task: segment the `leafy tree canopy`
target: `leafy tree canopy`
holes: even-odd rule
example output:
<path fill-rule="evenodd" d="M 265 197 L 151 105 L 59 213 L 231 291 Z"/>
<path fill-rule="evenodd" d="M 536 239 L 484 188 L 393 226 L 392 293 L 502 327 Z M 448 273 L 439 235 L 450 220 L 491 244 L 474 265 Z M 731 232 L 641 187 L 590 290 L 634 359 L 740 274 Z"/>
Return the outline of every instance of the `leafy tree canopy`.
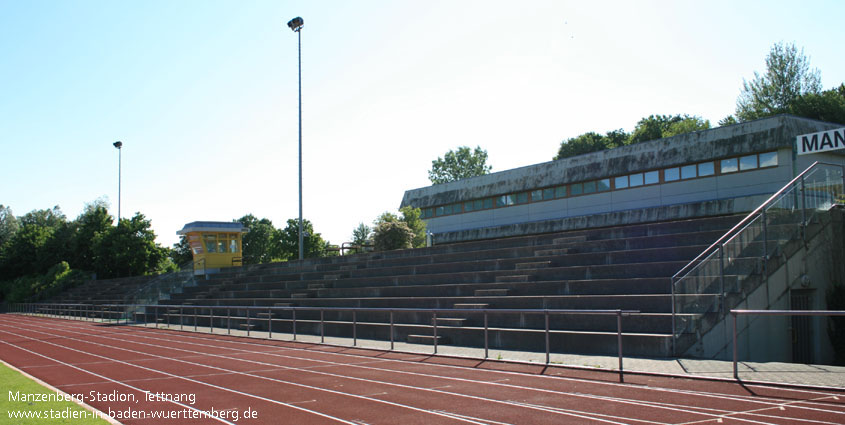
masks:
<path fill-rule="evenodd" d="M 271 262 L 282 257 L 278 244 L 274 242 L 274 234 L 276 230 L 271 220 L 265 218 L 259 219 L 252 214 L 248 214 L 234 221 L 241 223 L 247 230 L 242 239 L 243 264 L 258 264 Z"/>
<path fill-rule="evenodd" d="M 488 174 L 492 167 L 486 164 L 488 155 L 486 151 L 477 146 L 473 151 L 468 146 L 462 146 L 456 151 L 449 150 L 443 157 L 439 157 L 432 162 L 432 167 L 429 173 L 429 178 L 432 184 L 438 184 L 450 182 L 476 176 Z"/>
<path fill-rule="evenodd" d="M 628 133 L 621 129 L 610 131 L 603 135 L 595 132 L 589 132 L 566 140 L 561 143 L 557 155 L 552 159 L 556 160 L 584 154 L 677 135 L 710 128 L 709 121 L 696 116 L 679 115 L 652 115 L 640 120 L 632 133 Z"/>
<path fill-rule="evenodd" d="M 279 244 L 279 250 L 282 259 L 298 259 L 299 255 L 299 219 L 288 219 L 286 228 L 276 231 L 274 238 Z M 315 258 L 327 256 L 329 245 L 327 241 L 323 240 L 319 233 L 315 233 L 312 223 L 303 218 L 303 258 Z"/>
<path fill-rule="evenodd" d="M 845 124 L 845 84 L 840 84 L 839 87 L 818 93 L 808 93 L 800 96 L 790 105 L 789 112 L 798 116 L 834 123 Z"/>
<path fill-rule="evenodd" d="M 765 74 L 758 74 L 755 70 L 754 77 L 750 82 L 743 80 L 743 87 L 736 104 L 736 118 L 741 122 L 752 120 L 782 113 L 790 112 L 790 108 L 800 96 L 811 94 L 819 94 L 821 90 L 820 70 L 810 68 L 809 58 L 804 55 L 803 48 L 799 50 L 794 44 L 785 44 L 781 42 L 773 45 L 765 60 L 767 68 Z"/>
<path fill-rule="evenodd" d="M 413 231 L 407 226 L 405 222 L 399 221 L 384 221 L 377 225 L 374 232 L 374 243 L 376 251 L 382 251 L 400 249 L 407 249 L 412 247 L 414 236 Z"/>

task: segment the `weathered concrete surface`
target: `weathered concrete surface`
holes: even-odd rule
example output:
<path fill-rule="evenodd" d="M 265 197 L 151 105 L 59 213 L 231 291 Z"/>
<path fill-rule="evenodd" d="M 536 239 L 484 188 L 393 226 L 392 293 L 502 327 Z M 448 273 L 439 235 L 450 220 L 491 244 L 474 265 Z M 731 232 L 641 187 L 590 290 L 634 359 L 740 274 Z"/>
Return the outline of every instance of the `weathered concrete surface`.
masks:
<path fill-rule="evenodd" d="M 788 115 L 779 116 L 695 132 L 565 159 L 537 164 L 447 183 L 405 191 L 400 207 L 411 205 L 420 209 L 440 205 L 574 182 L 585 181 L 725 157 L 775 150 L 792 146 L 797 135 L 827 130 L 842 126 Z"/>
<path fill-rule="evenodd" d="M 451 243 L 485 239 L 491 239 L 515 236 L 557 232 L 584 229 L 648 223 L 750 212 L 764 201 L 766 197 L 755 196 L 658 207 L 613 212 L 532 222 L 517 223 L 503 226 L 488 227 L 433 234 L 433 243 L 438 244 Z"/>

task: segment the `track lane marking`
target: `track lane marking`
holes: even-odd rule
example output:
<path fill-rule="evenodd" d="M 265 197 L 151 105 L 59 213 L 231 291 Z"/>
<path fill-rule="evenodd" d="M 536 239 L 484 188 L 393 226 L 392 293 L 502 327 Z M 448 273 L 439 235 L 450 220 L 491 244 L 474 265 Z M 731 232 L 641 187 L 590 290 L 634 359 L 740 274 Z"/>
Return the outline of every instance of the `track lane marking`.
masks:
<path fill-rule="evenodd" d="M 230 357 L 208 353 L 207 355 L 232 360 L 254 363 L 288 370 L 301 371 L 330 376 L 338 378 L 367 382 L 437 393 L 446 395 L 464 397 L 489 402 L 503 404 L 513 407 L 526 407 L 500 400 L 444 391 L 365 379 L 310 370 L 305 370 L 284 366 Z M 213 369 L 226 370 L 222 368 L 157 355 L 105 344 L 93 343 L 90 339 L 86 340 L 34 330 L 28 331 L 51 336 L 56 336 L 84 343 L 88 345 L 94 345 L 152 356 L 156 356 L 166 360 L 176 361 Z M 589 416 L 592 412 L 577 412 L 552 411 L 545 409 L 537 409 L 528 406 L 529 409 L 593 420 L 613 424 L 624 424 L 624 422 L 618 422 Z M 182 349 L 139 342 L 134 342 L 123 339 L 99 335 L 98 337 L 154 347 L 180 351 L 189 351 Z M 234 373 L 277 382 L 287 383 L 293 385 L 309 387 L 304 385 L 262 376 L 246 374 L 242 372 L 232 371 Z M 435 413 L 435 411 L 417 408 L 412 406 L 398 405 L 427 413 Z M 324 388 L 310 387 L 313 389 L 331 392 L 337 391 Z M 383 400 L 372 399 L 389 404 L 395 403 Z M 354 397 L 362 397 L 352 394 L 344 394 Z M 71 333 L 81 333 L 73 331 L 65 331 Z M 617 419 L 630 419 L 621 417 Z M 695 414 L 700 414 L 696 412 L 689 412 Z M 8 331 L 0 331 L 8 333 Z"/>
<path fill-rule="evenodd" d="M 164 356 L 157 356 L 164 360 L 181 362 L 212 369 L 227 371 L 233 374 L 252 377 L 330 393 L 343 396 L 347 396 L 385 404 L 439 416 L 445 416 L 437 412 L 383 400 L 332 390 L 327 388 L 323 388 L 251 374 L 190 362 L 185 360 L 169 358 Z M 110 359 L 115 362 L 174 377 L 192 382 L 235 393 L 290 407 L 345 423 L 354 423 L 319 412 L 291 405 L 280 401 L 201 381 L 142 366 L 136 365 L 115 359 Z M 29 339 L 46 344 L 53 345 L 65 349 L 101 358 L 108 359 L 108 357 L 33 338 L 1 330 L 1 332 Z M 119 347 L 106 345 L 64 336 L 29 330 L 32 332 L 55 336 L 88 344 L 117 349 L 131 352 L 136 351 Z M 476 424 L 485 425 L 477 422 L 463 421 Z"/>
<path fill-rule="evenodd" d="M 672 404 L 655 404 L 651 401 L 638 400 L 616 397 L 607 396 L 591 395 L 591 397 L 614 401 L 622 403 L 650 405 L 652 407 L 669 409 L 687 413 L 716 416 L 709 413 L 685 409 L 708 409 L 703 407 L 686 405 Z M 674 393 L 677 392 L 708 397 L 714 397 L 734 401 L 768 405 L 776 407 L 783 403 L 764 401 L 758 397 L 746 396 L 739 396 L 682 390 L 659 389 L 665 391 Z M 191 343 L 187 344 L 196 345 L 209 348 L 217 348 L 240 351 L 239 354 L 248 353 L 306 361 L 329 363 L 335 366 L 341 366 L 345 367 L 350 366 L 357 367 L 353 364 L 331 362 L 323 360 L 309 359 L 259 351 L 255 352 L 234 348 L 206 345 L 208 344 Z M 434 378 L 458 380 L 458 381 L 491 385 L 497 385 L 494 381 L 480 381 L 437 375 L 431 375 L 414 372 L 375 368 L 361 367 L 361 368 L 401 374 L 406 374 Z M 584 394 L 576 393 L 571 393 L 505 384 L 500 385 L 502 386 L 526 390 L 553 392 L 564 395 L 571 395 L 579 397 L 585 396 Z M 820 411 L 826 413 L 845 414 L 845 412 L 832 411 L 821 409 L 817 409 L 804 406 L 794 406 L 800 408 Z M 156 338 L 144 336 L 138 336 L 142 338 L 160 341 L 178 342 L 174 340 L 166 338 Z M 107 334 L 119 334 L 123 335 L 133 333 L 131 332 L 109 332 Z M 602 383 L 628 388 L 632 387 L 621 384 L 608 383 Z M 224 358 L 229 358 L 220 354 L 215 354 L 209 353 L 208 355 L 216 356 Z M 270 364 L 272 366 L 289 369 L 292 367 Z M 580 382 L 594 383 L 593 381 L 589 381 L 574 379 L 570 379 Z M 656 387 L 641 387 L 639 388 L 658 390 Z M 99 336 L 108 339 L 116 339 L 115 337 Z M 248 343 L 236 342 L 232 342 L 239 345 Z M 339 377 L 352 378 L 345 375 L 340 375 Z M 249 361 L 251 360 L 235 358 L 242 361 Z M 139 342 L 135 342 L 142 345 L 151 345 Z M 174 347 L 173 349 L 181 351 L 186 351 Z M 76 333 L 82 333 L 68 330 L 67 332 Z M 299 351 L 308 351 L 300 349 L 291 349 Z M 261 364 L 268 364 L 262 362 L 252 361 Z M 793 402 L 807 402 L 803 400 Z M 208 341 L 209 339 L 204 338 L 199 338 Z M 442 366 L 437 364 L 433 365 Z"/>

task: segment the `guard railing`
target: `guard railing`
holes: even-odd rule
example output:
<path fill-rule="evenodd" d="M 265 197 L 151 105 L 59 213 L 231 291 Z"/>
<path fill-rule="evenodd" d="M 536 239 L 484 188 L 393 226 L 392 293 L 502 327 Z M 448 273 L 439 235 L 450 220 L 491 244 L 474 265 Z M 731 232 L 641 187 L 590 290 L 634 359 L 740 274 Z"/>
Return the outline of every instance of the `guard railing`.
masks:
<path fill-rule="evenodd" d="M 793 241 L 807 241 L 807 228 L 814 218 L 814 212 L 830 209 L 845 192 L 845 174 L 841 165 L 815 162 L 783 187 L 675 274 L 671 281 L 673 347 L 674 355 L 682 354 L 678 348 L 678 341 L 684 333 L 702 333 L 708 329 L 690 329 L 679 322 L 678 315 L 696 315 L 715 314 L 718 319 L 709 323 L 717 323 L 725 317 L 732 305 L 728 305 L 728 293 L 750 292 L 756 282 L 764 282 L 773 270 L 768 270 L 769 260 L 779 253 L 783 253 L 787 245 Z"/>
<path fill-rule="evenodd" d="M 211 306 L 140 304 L 56 304 L 26 303 L 10 305 L 10 312 L 15 313 L 69 318 L 77 320 L 96 321 L 118 325 L 131 324 L 147 327 L 152 322 L 157 328 L 160 321 L 166 321 L 168 328 L 175 317 L 181 331 L 192 326 L 194 331 L 199 331 L 198 319 L 203 311 L 208 311 L 208 333 L 214 333 L 214 319 L 226 323 L 226 334 L 232 334 L 232 318 L 239 321 L 246 320 L 246 335 L 250 336 L 252 325 L 264 321 L 267 325 L 267 336 L 272 339 L 274 321 L 291 321 L 292 340 L 297 341 L 297 312 L 319 312 L 319 334 L 321 343 L 325 343 L 325 312 L 346 312 L 352 314 L 352 333 L 353 347 L 358 345 L 358 326 L 357 315 L 362 312 L 387 314 L 389 318 L 390 350 L 395 351 L 394 329 L 396 313 L 418 313 L 431 315 L 433 346 L 433 355 L 438 353 L 438 331 L 437 318 L 457 313 L 481 315 L 483 319 L 484 349 L 484 358 L 489 359 L 489 333 L 488 318 L 492 315 L 540 315 L 544 316 L 545 364 L 551 364 L 551 348 L 550 335 L 556 331 L 550 328 L 550 317 L 554 315 L 607 315 L 616 317 L 616 343 L 620 382 L 624 381 L 623 370 L 623 317 L 641 313 L 637 310 L 606 309 L 602 310 L 553 309 L 425 309 L 403 308 L 365 308 L 274 306 L 270 307 L 244 306 Z M 291 320 L 275 318 L 275 313 L 288 312 L 291 316 Z M 246 317 L 237 315 L 246 311 Z M 262 313 L 267 317 L 258 317 Z M 513 328 L 517 331 L 526 329 Z"/>

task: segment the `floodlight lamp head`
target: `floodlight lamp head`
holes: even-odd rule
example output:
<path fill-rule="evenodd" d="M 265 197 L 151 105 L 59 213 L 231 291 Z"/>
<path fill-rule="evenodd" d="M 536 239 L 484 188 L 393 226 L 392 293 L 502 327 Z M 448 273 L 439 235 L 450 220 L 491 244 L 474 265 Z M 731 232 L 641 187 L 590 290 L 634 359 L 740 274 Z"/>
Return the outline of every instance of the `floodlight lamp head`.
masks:
<path fill-rule="evenodd" d="M 288 27 L 295 32 L 299 32 L 302 27 L 303 27 L 304 23 L 303 19 L 300 17 L 296 17 L 291 20 L 287 23 Z"/>
<path fill-rule="evenodd" d="M 117 141 L 113 143 L 113 146 L 118 149 L 121 149 L 122 145 L 123 145 L 121 141 Z"/>

